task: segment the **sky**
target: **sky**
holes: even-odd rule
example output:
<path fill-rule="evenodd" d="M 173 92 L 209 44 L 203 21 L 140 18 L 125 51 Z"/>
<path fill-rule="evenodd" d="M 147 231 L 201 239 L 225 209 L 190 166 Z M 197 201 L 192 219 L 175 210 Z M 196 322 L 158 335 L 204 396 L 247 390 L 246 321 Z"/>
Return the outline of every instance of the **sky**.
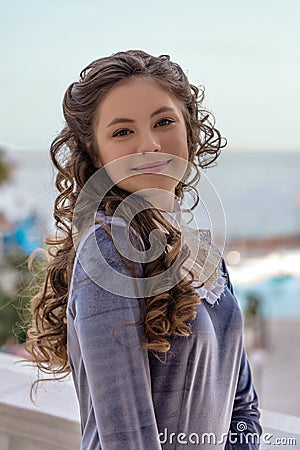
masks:
<path fill-rule="evenodd" d="M 154 55 L 169 54 L 172 60 L 180 64 L 193 84 L 205 86 L 205 106 L 212 111 L 216 119 L 216 126 L 227 139 L 229 147 L 233 149 L 274 150 L 299 150 L 300 60 L 300 2 L 296 0 L 254 0 L 250 1 L 232 0 L 217 0 L 210 2 L 199 0 L 104 1 L 100 0 L 0 0 L 0 53 L 1 59 L 0 82 L 1 95 L 0 122 L 0 144 L 12 148 L 48 150 L 51 142 L 59 132 L 64 122 L 61 105 L 64 92 L 70 83 L 78 80 L 80 71 L 93 60 L 122 50 L 141 49 Z"/>

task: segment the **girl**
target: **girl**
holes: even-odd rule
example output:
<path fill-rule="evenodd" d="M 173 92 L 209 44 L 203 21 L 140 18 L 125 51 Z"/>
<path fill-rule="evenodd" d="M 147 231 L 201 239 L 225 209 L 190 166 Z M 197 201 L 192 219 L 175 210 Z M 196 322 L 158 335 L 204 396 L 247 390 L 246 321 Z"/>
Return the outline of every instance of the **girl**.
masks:
<path fill-rule="evenodd" d="M 57 170 L 56 186 L 60 192 L 53 207 L 56 225 L 63 233 L 55 238 L 46 237 L 50 256 L 43 287 L 33 299 L 33 322 L 28 334 L 27 347 L 40 369 L 64 375 L 72 373 L 80 407 L 82 439 L 81 450 L 112 449 L 141 450 L 210 448 L 225 449 L 257 449 L 261 429 L 257 395 L 252 383 L 251 372 L 243 341 L 243 320 L 222 255 L 213 243 L 208 230 L 199 230 L 189 242 L 190 232 L 182 220 L 180 207 L 186 192 L 193 191 L 196 198 L 192 209 L 198 204 L 199 196 L 195 187 L 200 175 L 200 169 L 212 165 L 225 145 L 202 105 L 204 94 L 189 82 L 183 70 L 166 55 L 155 57 L 138 50 L 129 50 L 93 61 L 81 72 L 79 81 L 71 84 L 65 93 L 63 107 L 66 125 L 50 146 L 52 161 Z M 195 175 L 189 181 L 193 168 Z"/>

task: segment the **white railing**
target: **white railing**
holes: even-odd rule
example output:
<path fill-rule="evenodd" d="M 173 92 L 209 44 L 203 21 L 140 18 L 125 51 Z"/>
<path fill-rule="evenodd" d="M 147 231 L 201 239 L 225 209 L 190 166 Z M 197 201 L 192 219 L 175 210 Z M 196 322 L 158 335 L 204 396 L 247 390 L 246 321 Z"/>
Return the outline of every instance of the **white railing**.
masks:
<path fill-rule="evenodd" d="M 37 375 L 36 370 L 29 366 L 18 363 L 19 358 L 0 352 L 0 450 L 80 450 L 80 431 L 78 406 L 73 385 L 71 378 L 58 382 L 42 382 L 36 400 L 36 406 L 30 400 L 29 393 L 30 385 Z M 266 450 L 271 448 L 300 449 L 300 418 L 283 414 L 262 410 L 263 437 L 261 441 L 260 450 Z"/>

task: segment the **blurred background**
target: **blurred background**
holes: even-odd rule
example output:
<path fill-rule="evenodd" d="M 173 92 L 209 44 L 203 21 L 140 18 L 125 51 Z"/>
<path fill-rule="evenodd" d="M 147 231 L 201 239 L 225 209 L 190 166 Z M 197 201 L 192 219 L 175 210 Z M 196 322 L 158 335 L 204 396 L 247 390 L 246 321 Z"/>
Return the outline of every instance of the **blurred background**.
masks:
<path fill-rule="evenodd" d="M 229 142 L 214 166 L 205 172 L 219 196 L 226 218 L 226 243 L 224 254 L 236 296 L 244 313 L 246 345 L 262 409 L 300 416 L 300 365 L 299 356 L 300 334 L 300 173 L 299 111 L 300 97 L 299 30 L 300 2 L 291 0 L 284 3 L 276 0 L 241 2 L 236 0 L 208 2 L 193 0 L 184 2 L 176 0 L 144 2 L 54 0 L 50 2 L 29 0 L 0 0 L 1 67 L 0 78 L 1 93 L 0 124 L 0 346 L 2 352 L 24 356 L 23 344 L 26 334 L 23 328 L 22 305 L 28 303 L 30 296 L 25 288 L 32 279 L 25 262 L 32 251 L 43 244 L 44 234 L 54 231 L 53 205 L 56 194 L 55 173 L 49 158 L 49 145 L 63 125 L 61 105 L 65 90 L 70 83 L 78 79 L 80 71 L 92 60 L 121 50 L 142 49 L 154 55 L 167 54 L 184 69 L 193 84 L 206 86 L 205 106 L 216 116 L 216 126 Z"/>

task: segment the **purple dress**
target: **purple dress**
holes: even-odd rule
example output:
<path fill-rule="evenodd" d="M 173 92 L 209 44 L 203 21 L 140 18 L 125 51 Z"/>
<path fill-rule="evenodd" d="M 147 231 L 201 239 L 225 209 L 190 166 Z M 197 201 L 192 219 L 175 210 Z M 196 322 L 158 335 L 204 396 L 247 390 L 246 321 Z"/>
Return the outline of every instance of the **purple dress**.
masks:
<path fill-rule="evenodd" d="M 243 317 L 231 284 L 224 259 L 222 263 L 224 290 L 214 304 L 202 298 L 202 302 L 197 308 L 197 316 L 192 322 L 192 334 L 187 337 L 176 336 L 170 338 L 171 347 L 165 362 L 161 362 L 150 352 L 139 350 L 139 346 L 144 343 L 142 326 L 120 327 L 113 330 L 116 325 L 123 322 L 136 322 L 141 319 L 138 302 L 130 280 L 126 283 L 121 276 L 120 286 L 116 286 L 116 278 L 111 276 L 111 270 L 130 276 L 127 268 L 106 231 L 101 225 L 96 225 L 81 243 L 75 259 L 67 309 L 67 339 L 68 355 L 80 408 L 82 440 L 81 450 L 128 450 L 223 449 L 259 449 L 258 437 L 262 432 L 257 394 L 253 386 L 250 368 L 243 340 Z M 109 266 L 99 263 L 99 258 L 95 254 L 95 240 Z M 89 266 L 98 279 L 88 276 L 83 267 Z M 124 234 L 123 224 L 119 223 L 115 228 L 120 237 Z M 120 295 L 102 287 L 111 285 L 124 294 Z M 136 262 L 137 277 L 143 274 L 142 265 Z M 108 225 L 111 217 L 103 215 Z M 92 240 L 93 230 L 97 230 Z"/>

